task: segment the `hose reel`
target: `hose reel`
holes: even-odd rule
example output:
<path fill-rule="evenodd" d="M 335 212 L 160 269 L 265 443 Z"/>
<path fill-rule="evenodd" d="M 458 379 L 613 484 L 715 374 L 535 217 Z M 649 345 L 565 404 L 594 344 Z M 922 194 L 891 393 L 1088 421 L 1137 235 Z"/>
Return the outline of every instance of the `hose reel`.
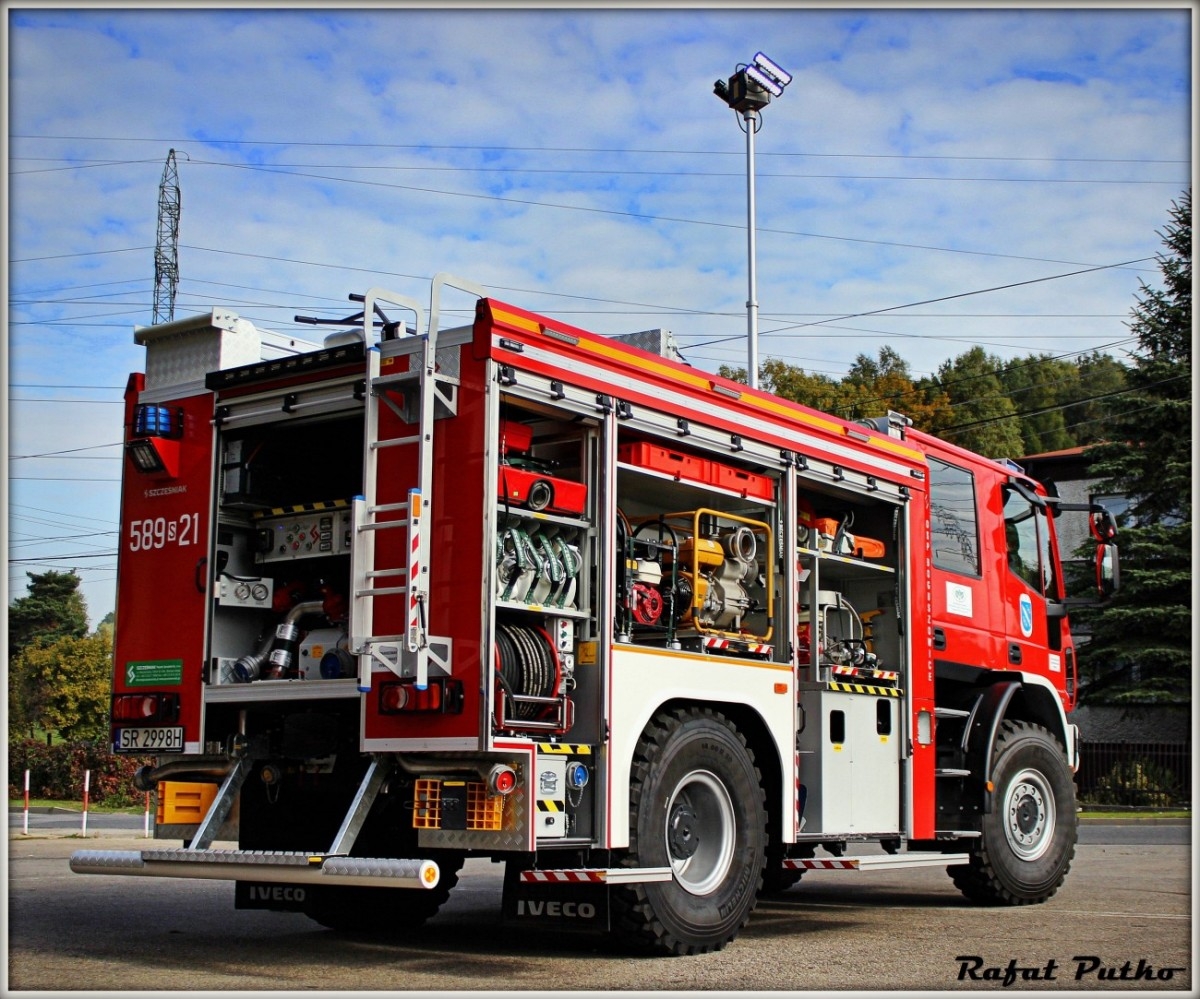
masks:
<path fill-rule="evenodd" d="M 497 711 L 498 723 L 502 728 L 521 727 L 561 730 L 569 726 L 565 689 L 568 685 L 562 662 L 553 641 L 543 628 L 536 625 L 501 623 L 496 628 L 494 651 L 496 679 L 499 687 Z"/>

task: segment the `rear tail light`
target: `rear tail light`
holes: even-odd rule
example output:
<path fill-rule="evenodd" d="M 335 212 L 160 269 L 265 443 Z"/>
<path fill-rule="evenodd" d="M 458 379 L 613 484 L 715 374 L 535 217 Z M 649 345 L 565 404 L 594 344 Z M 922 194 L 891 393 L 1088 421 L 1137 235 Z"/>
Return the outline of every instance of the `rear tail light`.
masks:
<path fill-rule="evenodd" d="M 119 694 L 113 696 L 111 717 L 114 722 L 129 723 L 170 723 L 177 722 L 179 717 L 179 694 L 149 692 L 151 693 Z"/>
<path fill-rule="evenodd" d="M 382 684 L 379 691 L 379 713 L 385 715 L 420 713 L 461 713 L 463 706 L 463 686 L 461 681 L 453 678 L 433 678 L 423 690 L 417 687 L 414 680 L 408 679 Z"/>
<path fill-rule="evenodd" d="M 517 783 L 517 775 L 513 767 L 503 764 L 495 764 L 489 773 L 487 784 L 489 792 L 494 795 L 506 795 L 515 790 Z"/>

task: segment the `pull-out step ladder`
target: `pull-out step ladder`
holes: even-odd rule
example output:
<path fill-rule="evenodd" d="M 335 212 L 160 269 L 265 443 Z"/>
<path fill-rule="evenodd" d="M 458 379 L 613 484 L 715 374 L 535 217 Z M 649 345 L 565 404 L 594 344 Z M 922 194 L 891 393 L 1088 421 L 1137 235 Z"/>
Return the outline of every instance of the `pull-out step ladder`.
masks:
<path fill-rule="evenodd" d="M 390 773 L 391 763 L 376 758 L 369 765 L 331 846 L 323 851 L 271 851 L 210 849 L 217 832 L 227 817 L 254 762 L 247 758 L 240 760 L 228 774 L 191 842 L 185 847 L 129 851 L 107 850 L 77 850 L 69 860 L 74 873 L 170 877 L 279 883 L 388 887 L 408 889 L 432 889 L 439 883 L 440 870 L 436 862 L 426 859 L 351 857 L 349 853 L 373 803 Z"/>
<path fill-rule="evenodd" d="M 434 279 L 428 327 L 419 350 L 412 353 L 407 371 L 382 373 L 382 353 L 377 345 L 367 351 L 365 434 L 363 494 L 353 500 L 352 545 L 353 582 L 351 651 L 359 657 L 358 688 L 363 692 L 370 690 L 373 665 L 377 663 L 402 676 L 405 659 L 412 663 L 417 688 L 427 687 L 431 659 L 448 672 L 448 654 L 436 647 L 432 652 L 428 627 L 429 536 L 425 526 L 432 502 L 434 427 L 439 410 L 453 414 L 457 379 L 437 371 L 437 346 L 441 287 L 447 284 L 483 297 L 484 289 L 472 283 L 440 273 Z M 417 484 L 409 490 L 406 501 L 387 503 L 378 502 L 379 454 L 383 448 L 417 446 Z M 375 598 L 390 595 L 405 595 L 404 631 L 395 635 L 375 632 Z M 404 565 L 376 566 L 376 533 L 383 530 L 404 530 L 406 537 Z M 364 296 L 364 317 L 373 315 L 380 301 L 412 310 L 416 316 L 414 335 L 420 336 L 423 314 L 420 304 L 413 299 L 375 287 Z M 415 415 L 415 433 L 393 437 L 380 436 L 381 406 L 388 406 L 411 426 Z M 415 388 L 415 414 L 401 414 L 388 394 L 400 388 Z"/>

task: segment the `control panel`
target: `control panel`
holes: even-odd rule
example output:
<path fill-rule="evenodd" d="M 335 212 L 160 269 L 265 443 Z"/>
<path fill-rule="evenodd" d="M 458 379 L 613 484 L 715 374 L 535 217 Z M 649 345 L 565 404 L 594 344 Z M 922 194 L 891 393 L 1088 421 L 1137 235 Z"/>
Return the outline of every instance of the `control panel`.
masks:
<path fill-rule="evenodd" d="M 352 538 L 351 512 L 349 506 L 312 509 L 307 508 L 279 516 L 262 517 L 257 520 L 256 560 L 261 563 L 291 560 L 323 556 L 350 554 Z"/>

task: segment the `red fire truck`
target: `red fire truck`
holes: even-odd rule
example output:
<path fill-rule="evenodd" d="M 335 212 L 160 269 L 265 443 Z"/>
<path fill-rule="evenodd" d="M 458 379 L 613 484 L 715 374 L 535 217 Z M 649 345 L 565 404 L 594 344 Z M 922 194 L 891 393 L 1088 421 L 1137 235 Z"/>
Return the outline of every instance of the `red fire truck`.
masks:
<path fill-rule="evenodd" d="M 79 850 L 70 863 L 78 873 L 232 879 L 237 906 L 300 910 L 324 926 L 347 930 L 411 927 L 436 913 L 471 856 L 505 861 L 504 917 L 609 932 L 652 952 L 682 954 L 719 950 L 738 934 L 762 893 L 790 888 L 807 869 L 942 865 L 968 898 L 997 905 L 1042 902 L 1062 885 L 1075 851 L 1077 730 L 1069 721 L 1078 677 L 1054 526 L 1061 504 L 1013 464 L 986 459 L 914 430 L 900 414 L 850 423 L 683 364 L 662 330 L 635 339 L 600 336 L 493 299 L 471 282 L 439 274 L 427 314 L 422 301 L 379 288 L 354 298 L 363 308 L 322 341 L 300 342 L 222 310 L 135 331 L 147 361 L 128 382 L 112 725 L 114 752 L 155 757 L 137 779 L 158 794 L 156 837 L 183 843 L 135 851 Z M 1116 567 L 1110 520 L 1093 509 L 1100 587 L 1111 588 Z M 441 330 L 439 303 L 446 287 L 476 302 L 473 324 Z"/>

